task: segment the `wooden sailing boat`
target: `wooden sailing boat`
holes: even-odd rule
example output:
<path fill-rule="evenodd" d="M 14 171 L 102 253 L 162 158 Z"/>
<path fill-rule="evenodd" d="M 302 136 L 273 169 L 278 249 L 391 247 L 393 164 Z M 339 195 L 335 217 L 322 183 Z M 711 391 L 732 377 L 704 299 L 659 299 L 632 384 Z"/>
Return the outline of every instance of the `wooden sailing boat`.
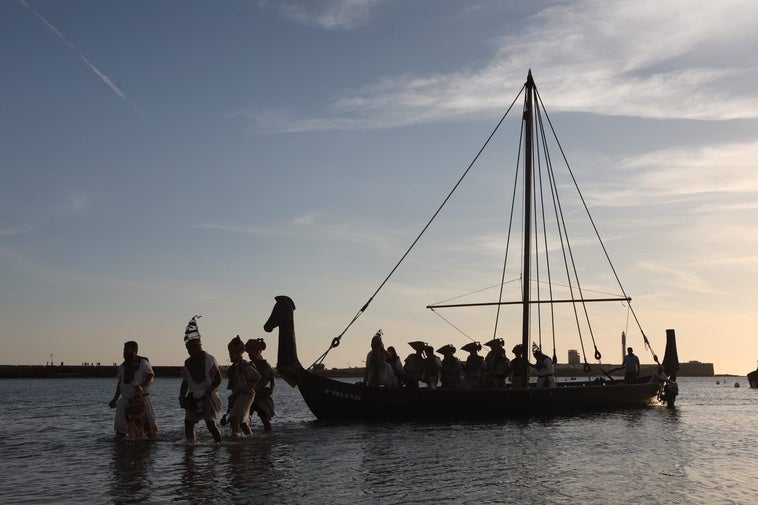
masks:
<path fill-rule="evenodd" d="M 417 419 L 435 419 L 453 417 L 468 419 L 513 417 L 542 412 L 550 415 L 601 409 L 612 409 L 647 406 L 654 402 L 661 385 L 644 377 L 627 383 L 610 377 L 589 377 L 590 368 L 585 354 L 584 370 L 588 375 L 585 380 L 568 383 L 559 383 L 557 387 L 537 388 L 534 384 L 521 388 L 510 385 L 500 389 L 454 389 L 370 387 L 362 383 L 352 384 L 325 377 L 314 372 L 331 349 L 338 346 L 343 335 L 368 306 L 432 222 L 433 217 L 395 267 L 340 335 L 333 339 L 328 350 L 307 369 L 302 366 L 297 355 L 293 316 L 295 304 L 288 296 L 277 296 L 274 308 L 263 329 L 268 332 L 279 327 L 279 341 L 277 370 L 290 385 L 298 387 L 306 403 L 317 418 L 326 420 Z M 475 305 L 502 306 L 512 304 L 521 304 L 521 344 L 526 351 L 533 342 L 531 319 L 533 308 L 546 304 L 550 307 L 560 304 L 572 304 L 577 315 L 588 303 L 614 301 L 628 304 L 632 300 L 624 294 L 613 298 L 586 298 L 577 279 L 568 299 L 554 298 L 552 289 L 547 299 L 533 296 L 531 289 L 532 267 L 539 268 L 532 239 L 538 228 L 533 222 L 537 197 L 536 186 L 543 181 L 534 181 L 535 153 L 545 134 L 543 117 L 534 113 L 541 102 L 530 70 L 522 91 L 524 95 L 522 127 L 523 142 L 523 220 L 522 239 L 523 253 L 521 298 L 516 301 L 502 301 L 482 304 L 430 305 L 431 310 Z M 674 330 L 668 330 L 666 356 L 663 363 L 668 374 L 675 374 L 678 367 Z M 473 161 L 456 185 L 453 192 L 474 163 Z M 599 361 L 601 356 L 595 345 L 595 359 Z M 450 197 L 452 190 L 436 213 L 435 217 Z M 564 264 L 574 260 L 564 254 Z M 650 347 L 646 335 L 641 331 L 646 346 Z M 556 190 L 553 179 L 550 191 Z M 565 244 L 561 230 L 561 246 Z M 549 160 L 545 151 L 544 160 Z"/>

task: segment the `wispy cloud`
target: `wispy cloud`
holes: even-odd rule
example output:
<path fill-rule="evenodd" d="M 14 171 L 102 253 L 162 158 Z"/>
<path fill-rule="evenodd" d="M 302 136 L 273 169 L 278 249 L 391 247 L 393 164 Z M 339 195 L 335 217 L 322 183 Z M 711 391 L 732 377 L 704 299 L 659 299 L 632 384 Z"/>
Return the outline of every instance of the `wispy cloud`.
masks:
<path fill-rule="evenodd" d="M 63 207 L 63 211 L 66 215 L 76 214 L 80 212 L 86 208 L 89 204 L 89 198 L 85 194 L 76 192 L 78 193 L 73 193 L 67 196 L 64 202 Z"/>
<path fill-rule="evenodd" d="M 248 226 L 222 223 L 202 223 L 191 226 L 193 228 L 210 230 L 240 235 L 257 236 L 274 236 L 278 233 L 275 230 Z"/>
<path fill-rule="evenodd" d="M 728 193 L 732 195 L 758 195 L 758 180 L 755 176 L 758 157 L 758 141 L 746 143 L 729 143 L 691 148 L 663 149 L 628 158 L 623 163 L 624 167 L 633 169 L 636 184 L 634 189 L 647 195 L 665 194 L 667 196 L 682 195 Z M 735 201 L 731 200 L 726 204 L 733 205 Z"/>
<path fill-rule="evenodd" d="M 20 4 L 28 10 L 42 22 L 47 28 L 51 32 L 59 38 L 81 59 L 100 80 L 106 86 L 118 96 L 130 104 L 135 110 L 140 111 L 136 104 L 130 100 L 124 92 L 103 72 L 86 58 L 61 32 L 41 15 L 25 0 L 17 0 Z"/>
<path fill-rule="evenodd" d="M 286 222 L 266 228 L 236 224 L 222 223 L 203 223 L 192 226 L 194 228 L 212 230 L 227 233 L 252 236 L 279 237 L 291 239 L 314 239 L 366 245 L 374 249 L 394 254 L 397 253 L 397 245 L 392 242 L 393 232 L 383 228 L 380 230 L 368 223 L 355 220 L 347 220 L 332 218 L 314 211 L 293 218 Z"/>
<path fill-rule="evenodd" d="M 374 7 L 381 0 L 336 0 L 316 1 L 308 0 L 298 1 L 289 0 L 285 1 L 268 2 L 264 1 L 258 3 L 260 7 L 274 6 L 283 16 L 292 21 L 301 24 L 315 26 L 328 30 L 350 30 L 365 23 L 369 17 Z"/>
<path fill-rule="evenodd" d="M 753 62 L 753 49 L 758 43 L 758 33 L 751 28 L 758 16 L 758 6 L 747 0 L 731 0 L 703 5 L 694 10 L 688 2 L 602 2 L 588 0 L 549 7 L 523 22 L 521 30 L 503 36 L 490 63 L 479 69 L 438 74 L 389 76 L 358 89 L 347 90 L 330 101 L 321 117 L 299 117 L 291 111 L 268 111 L 253 114 L 261 130 L 285 132 L 356 128 L 380 128 L 459 118 L 503 107 L 513 96 L 504 96 L 503 89 L 519 90 L 528 68 L 534 68 L 537 82 L 552 111 L 565 110 L 654 118 L 725 119 L 758 117 L 758 97 L 746 83 L 758 80 L 758 69 Z M 706 42 L 710 51 L 701 51 Z"/>
<path fill-rule="evenodd" d="M 665 266 L 658 264 L 646 263 L 642 263 L 637 266 L 643 269 L 656 273 L 654 284 L 665 285 L 670 288 L 677 288 L 694 292 L 710 294 L 716 294 L 719 292 L 711 286 L 709 282 L 698 274 L 682 266 L 675 268 Z"/>
<path fill-rule="evenodd" d="M 28 229 L 8 228 L 0 228 L 0 238 L 26 234 L 29 230 Z"/>

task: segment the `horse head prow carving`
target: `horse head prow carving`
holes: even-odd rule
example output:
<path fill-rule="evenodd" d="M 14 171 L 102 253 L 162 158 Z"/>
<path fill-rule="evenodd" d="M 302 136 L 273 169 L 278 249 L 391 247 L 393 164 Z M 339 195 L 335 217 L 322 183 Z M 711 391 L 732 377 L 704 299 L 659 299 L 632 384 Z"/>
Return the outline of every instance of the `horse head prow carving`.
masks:
<path fill-rule="evenodd" d="M 297 355 L 293 313 L 295 309 L 294 301 L 287 296 L 280 295 L 275 297 L 276 302 L 269 317 L 264 325 L 264 330 L 269 333 L 278 327 L 279 329 L 279 338 L 277 362 L 277 369 L 281 376 L 292 386 L 297 385 L 297 378 L 302 368 Z"/>

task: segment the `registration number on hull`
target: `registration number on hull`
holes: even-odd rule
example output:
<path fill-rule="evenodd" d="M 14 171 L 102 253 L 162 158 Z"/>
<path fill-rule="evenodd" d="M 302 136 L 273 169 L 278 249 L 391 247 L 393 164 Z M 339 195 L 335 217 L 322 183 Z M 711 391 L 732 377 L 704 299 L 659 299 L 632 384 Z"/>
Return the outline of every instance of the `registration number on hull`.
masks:
<path fill-rule="evenodd" d="M 362 400 L 362 395 L 357 394 L 349 393 L 342 391 L 332 389 L 324 388 L 324 394 L 328 396 L 332 396 L 345 399 L 352 400 Z"/>

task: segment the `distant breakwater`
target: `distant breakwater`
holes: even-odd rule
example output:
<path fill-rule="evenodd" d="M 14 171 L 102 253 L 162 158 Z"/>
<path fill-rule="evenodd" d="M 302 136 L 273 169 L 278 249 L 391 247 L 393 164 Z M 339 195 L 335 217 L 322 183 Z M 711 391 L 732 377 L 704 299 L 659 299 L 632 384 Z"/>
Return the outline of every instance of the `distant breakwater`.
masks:
<path fill-rule="evenodd" d="M 0 378 L 115 378 L 117 375 L 117 366 L 111 365 L 38 365 L 0 365 Z M 152 366 L 157 377 L 180 377 L 182 366 Z"/>
<path fill-rule="evenodd" d="M 0 365 L 0 379 L 27 378 L 115 378 L 117 374 L 117 366 L 108 365 Z M 713 363 L 688 362 L 680 365 L 679 376 L 688 377 L 714 377 Z M 362 377 L 364 373 L 364 368 L 360 367 L 336 368 L 323 370 L 319 374 L 331 377 Z M 556 366 L 555 375 L 562 378 L 581 377 L 586 376 L 581 365 L 568 365 L 560 364 Z M 180 377 L 182 366 L 152 366 L 157 377 Z M 658 365 L 652 364 L 641 365 L 640 375 L 651 375 Z M 599 365 L 591 365 L 590 375 L 595 376 L 603 373 Z M 603 370 L 608 371 L 621 366 L 611 364 L 602 366 Z M 225 375 L 226 367 L 221 367 L 222 375 Z M 612 374 L 616 376 L 621 373 L 617 371 Z"/>

